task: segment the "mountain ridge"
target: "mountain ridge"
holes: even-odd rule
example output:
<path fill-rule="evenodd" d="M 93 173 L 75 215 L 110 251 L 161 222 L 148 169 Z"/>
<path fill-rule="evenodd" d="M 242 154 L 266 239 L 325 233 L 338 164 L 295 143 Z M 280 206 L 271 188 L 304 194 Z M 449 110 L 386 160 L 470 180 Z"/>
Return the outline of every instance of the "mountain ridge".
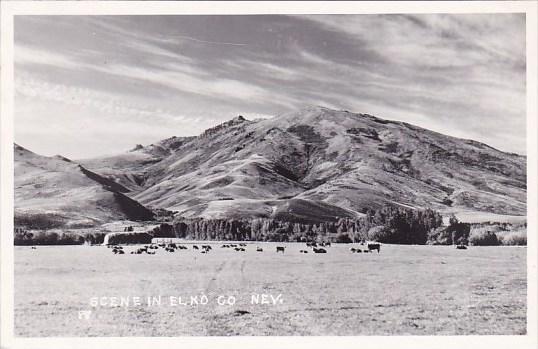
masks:
<path fill-rule="evenodd" d="M 507 215 L 524 215 L 526 211 L 526 156 L 501 151 L 481 142 L 449 136 L 400 121 L 385 120 L 368 114 L 360 114 L 320 107 L 307 107 L 295 112 L 287 113 L 268 119 L 248 120 L 240 116 L 204 131 L 198 136 L 168 138 L 147 146 L 137 146 L 129 152 L 110 157 L 78 160 L 83 167 L 124 188 L 127 196 L 147 207 L 171 210 L 186 218 L 226 218 L 287 217 L 293 219 L 317 221 L 321 217 L 358 217 L 369 208 L 377 208 L 387 204 L 416 208 L 433 208 L 447 214 L 454 212 L 483 212 Z"/>
<path fill-rule="evenodd" d="M 61 156 L 46 157 L 34 153 L 15 143 L 14 148 L 15 154 L 15 220 L 23 220 L 30 221 L 34 217 L 52 217 L 53 221 L 49 220 L 46 224 L 58 226 L 79 227 L 94 226 L 114 220 L 124 219 L 133 220 L 149 220 L 153 218 L 153 213 L 141 204 L 125 195 L 129 190 L 109 178 L 105 178 L 73 161 Z"/>

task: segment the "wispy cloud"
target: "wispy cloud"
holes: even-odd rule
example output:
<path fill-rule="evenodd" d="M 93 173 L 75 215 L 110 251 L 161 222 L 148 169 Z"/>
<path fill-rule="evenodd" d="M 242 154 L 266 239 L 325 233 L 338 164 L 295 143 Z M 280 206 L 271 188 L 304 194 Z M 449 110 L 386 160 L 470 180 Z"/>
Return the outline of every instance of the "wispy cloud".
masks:
<path fill-rule="evenodd" d="M 16 140 L 44 153 L 61 153 L 66 146 L 58 135 L 64 124 L 74 134 L 77 122 L 85 127 L 76 131 L 80 147 L 70 146 L 71 156 L 84 157 L 103 153 L 103 143 L 111 153 L 124 150 L 133 144 L 176 135 L 196 134 L 204 128 L 240 114 L 253 117 L 280 114 L 308 104 L 313 104 L 375 114 L 381 117 L 406 121 L 452 135 L 479 140 L 504 150 L 525 153 L 525 16 L 516 14 L 472 15 L 351 15 L 267 16 L 18 16 L 15 23 L 16 97 Z M 39 118 L 59 123 L 56 127 L 42 127 Z"/>

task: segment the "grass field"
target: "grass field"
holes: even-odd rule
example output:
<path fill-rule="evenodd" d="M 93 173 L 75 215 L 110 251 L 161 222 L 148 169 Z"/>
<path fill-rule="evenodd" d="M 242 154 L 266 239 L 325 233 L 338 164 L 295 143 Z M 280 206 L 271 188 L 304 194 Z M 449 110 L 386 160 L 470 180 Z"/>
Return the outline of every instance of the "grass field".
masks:
<path fill-rule="evenodd" d="M 306 245 L 289 243 L 284 254 L 274 252 L 276 243 L 256 243 L 248 246 L 246 252 L 237 252 L 215 245 L 208 255 L 190 249 L 169 253 L 159 249 L 155 255 L 130 255 L 135 246 L 126 246 L 127 255 L 114 255 L 109 248 L 98 246 L 65 246 L 15 247 L 15 333 L 19 336 L 186 336 L 269 335 L 400 335 L 526 334 L 526 247 L 470 247 L 467 251 L 445 246 L 405 246 L 383 245 L 380 254 L 350 254 L 349 249 L 352 245 L 332 245 L 326 254 L 299 253 Z M 125 297 L 142 296 L 142 305 L 91 307 L 91 297 Z M 209 304 L 170 306 L 169 296 L 187 298 L 208 295 Z M 282 295 L 282 304 L 251 304 L 251 294 Z M 218 295 L 235 296 L 237 301 L 233 306 L 216 304 Z M 145 296 L 160 296 L 163 302 L 161 306 L 146 306 Z M 79 310 L 93 310 L 89 319 L 79 319 Z M 256 246 L 264 247 L 264 252 L 256 252 Z"/>

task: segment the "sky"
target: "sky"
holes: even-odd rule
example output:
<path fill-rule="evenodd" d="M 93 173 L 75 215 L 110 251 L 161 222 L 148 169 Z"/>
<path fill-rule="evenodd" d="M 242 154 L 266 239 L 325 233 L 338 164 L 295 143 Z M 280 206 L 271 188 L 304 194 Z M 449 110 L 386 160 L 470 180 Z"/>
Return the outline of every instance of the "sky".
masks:
<path fill-rule="evenodd" d="M 367 113 L 383 118 L 403 121 L 453 136 L 480 141 L 504 151 L 526 154 L 526 101 L 525 14 L 475 14 L 427 15 L 186 16 L 16 16 L 15 24 L 15 142 L 42 155 L 63 155 L 73 159 L 88 158 L 125 152 L 138 144 L 146 145 L 168 137 L 195 135 L 210 127 L 240 115 L 249 119 L 266 118 L 314 105 L 360 113 Z"/>

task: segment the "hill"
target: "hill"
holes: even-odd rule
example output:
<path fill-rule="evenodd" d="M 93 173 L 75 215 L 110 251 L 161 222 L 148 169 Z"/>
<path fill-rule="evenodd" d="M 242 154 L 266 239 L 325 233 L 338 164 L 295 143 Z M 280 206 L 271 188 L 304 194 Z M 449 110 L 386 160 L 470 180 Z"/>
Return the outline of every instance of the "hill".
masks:
<path fill-rule="evenodd" d="M 149 220 L 153 219 L 153 213 L 145 207 L 124 194 L 129 191 L 126 187 L 85 168 L 77 163 L 61 156 L 49 157 L 38 155 L 16 144 L 14 148 L 15 192 L 15 219 L 16 225 L 41 225 L 45 227 L 79 227 L 92 226 L 120 219 L 137 220 Z"/>
<path fill-rule="evenodd" d="M 526 157 L 503 152 L 478 142 L 448 136 L 405 123 L 387 120 L 368 115 L 317 107 L 311 107 L 269 119 L 250 121 L 241 116 L 206 131 L 197 137 L 174 137 L 146 147 L 138 146 L 130 152 L 116 156 L 80 161 L 84 166 L 127 188 L 130 197 L 149 207 L 173 210 L 185 217 L 223 218 L 230 217 L 298 217 L 315 220 L 321 217 L 341 217 L 360 216 L 365 210 L 389 204 L 415 208 L 433 208 L 446 213 L 490 213 L 500 215 L 526 215 Z"/>

